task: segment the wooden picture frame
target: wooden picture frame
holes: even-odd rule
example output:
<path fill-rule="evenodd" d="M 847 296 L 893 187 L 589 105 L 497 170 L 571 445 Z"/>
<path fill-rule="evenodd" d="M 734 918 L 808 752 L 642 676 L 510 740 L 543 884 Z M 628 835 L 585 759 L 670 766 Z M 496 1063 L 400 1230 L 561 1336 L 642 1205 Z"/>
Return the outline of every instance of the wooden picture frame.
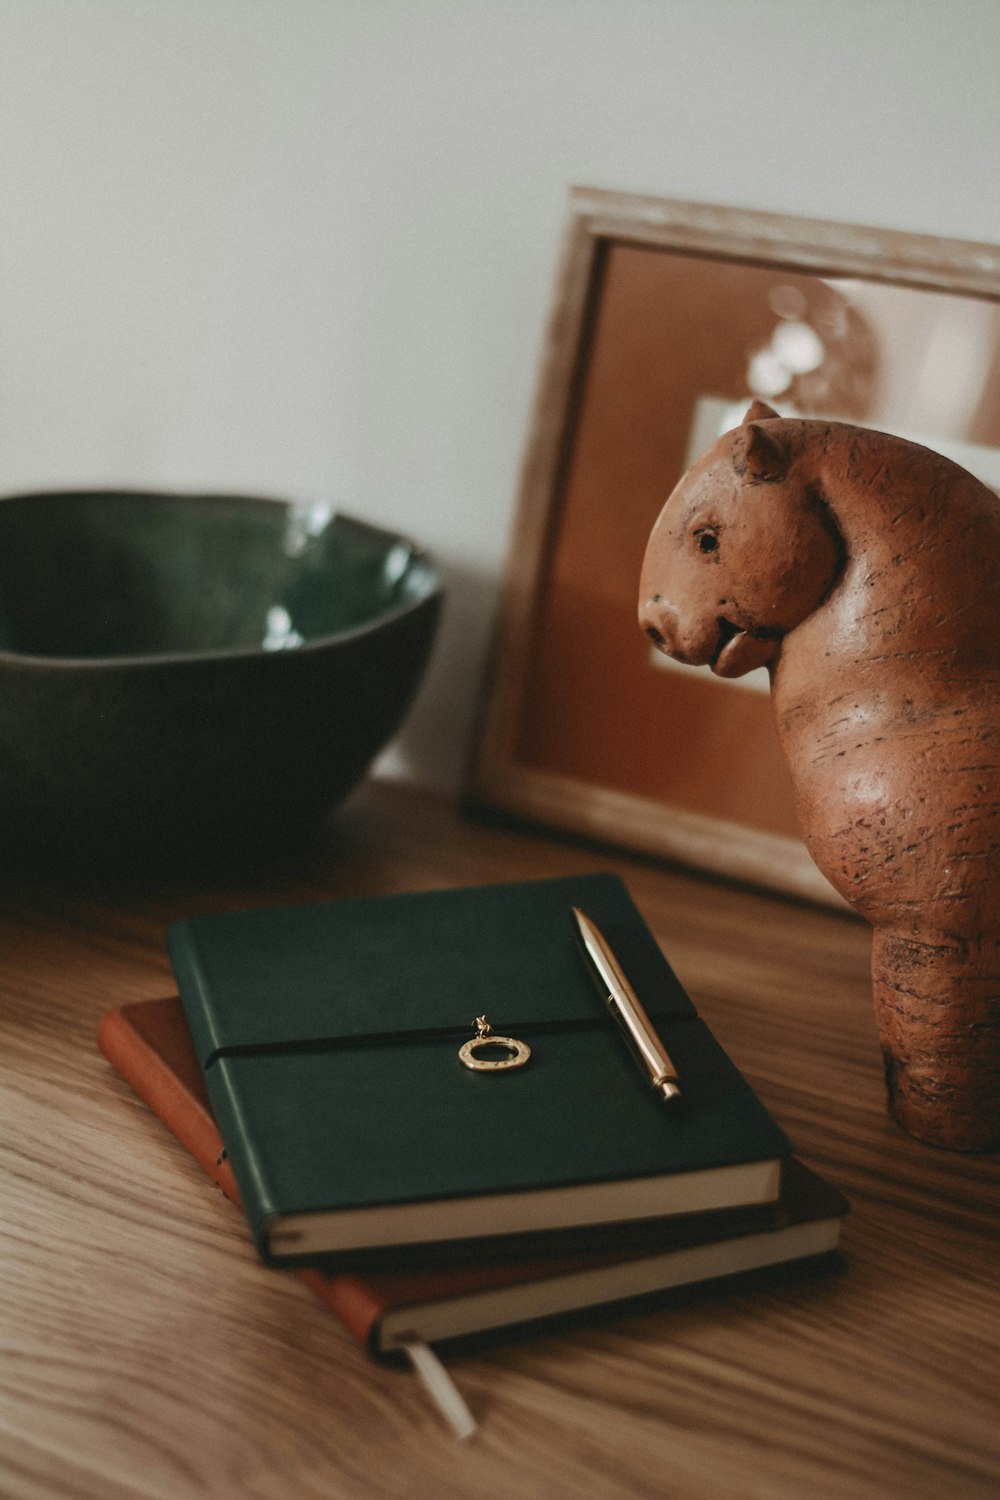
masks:
<path fill-rule="evenodd" d="M 818 872 L 796 832 L 794 798 L 765 697 L 692 670 L 658 668 L 636 624 L 636 589 L 646 538 L 664 501 L 690 460 L 758 394 L 783 411 L 823 415 L 919 437 L 1000 488 L 1000 248 L 985 245 L 589 189 L 576 189 L 546 342 L 469 789 L 472 803 L 821 903 L 844 904 Z M 792 326 L 808 347 L 810 329 L 824 352 L 817 366 L 815 345 L 794 357 Z M 773 366 L 783 338 L 788 365 Z"/>

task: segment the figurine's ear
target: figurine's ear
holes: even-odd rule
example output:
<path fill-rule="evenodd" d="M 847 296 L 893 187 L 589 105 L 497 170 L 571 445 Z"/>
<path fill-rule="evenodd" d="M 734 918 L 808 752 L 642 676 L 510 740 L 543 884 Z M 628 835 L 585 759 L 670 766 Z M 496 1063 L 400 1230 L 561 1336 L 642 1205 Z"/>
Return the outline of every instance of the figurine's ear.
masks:
<path fill-rule="evenodd" d="M 790 463 L 790 455 L 779 438 L 757 423 L 741 425 L 736 444 L 734 462 L 737 473 L 742 477 L 751 481 L 765 482 L 783 479 L 787 473 Z"/>
<path fill-rule="evenodd" d="M 765 403 L 759 400 L 754 400 L 744 416 L 741 425 L 745 426 L 753 422 L 780 417 L 779 413 Z"/>

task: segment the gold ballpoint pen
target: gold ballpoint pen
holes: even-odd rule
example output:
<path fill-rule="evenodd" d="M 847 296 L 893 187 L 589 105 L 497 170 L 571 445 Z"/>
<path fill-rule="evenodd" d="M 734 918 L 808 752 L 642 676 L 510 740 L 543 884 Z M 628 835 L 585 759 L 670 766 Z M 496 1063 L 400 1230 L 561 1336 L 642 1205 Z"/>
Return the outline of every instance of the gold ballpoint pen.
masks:
<path fill-rule="evenodd" d="M 641 1064 L 648 1074 L 651 1085 L 663 1102 L 670 1103 L 680 1098 L 682 1093 L 673 1062 L 656 1033 L 648 1016 L 606 940 L 593 922 L 578 907 L 573 907 L 572 912 L 586 953 L 607 992 L 606 1004 L 636 1053 Z"/>

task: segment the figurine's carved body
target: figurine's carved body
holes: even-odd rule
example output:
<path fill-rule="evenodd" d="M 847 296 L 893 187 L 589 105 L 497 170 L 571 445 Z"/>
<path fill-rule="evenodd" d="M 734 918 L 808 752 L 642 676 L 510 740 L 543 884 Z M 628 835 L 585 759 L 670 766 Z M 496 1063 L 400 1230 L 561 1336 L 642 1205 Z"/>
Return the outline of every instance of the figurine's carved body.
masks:
<path fill-rule="evenodd" d="M 640 621 L 664 651 L 729 677 L 766 663 L 780 738 L 794 778 L 803 834 L 820 870 L 874 929 L 873 983 L 892 1109 L 913 1134 L 954 1148 L 980 1149 L 1000 1142 L 1000 504 L 991 491 L 946 459 L 910 442 L 842 424 L 786 419 L 757 404 L 740 429 L 724 438 L 683 477 L 650 536 L 640 594 Z"/>

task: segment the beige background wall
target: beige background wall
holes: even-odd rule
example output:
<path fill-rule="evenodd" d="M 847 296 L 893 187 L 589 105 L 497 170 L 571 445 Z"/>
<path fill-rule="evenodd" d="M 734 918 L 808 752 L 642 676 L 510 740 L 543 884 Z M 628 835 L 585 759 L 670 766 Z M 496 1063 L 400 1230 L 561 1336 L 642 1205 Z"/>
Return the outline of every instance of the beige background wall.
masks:
<path fill-rule="evenodd" d="M 408 531 L 435 551 L 450 573 L 451 603 L 433 672 L 389 769 L 453 786 L 460 773 L 507 534 L 569 184 L 579 183 L 1000 242 L 999 6 L 992 0 L 658 0 L 4 0 L 0 7 L 0 491 L 101 483 L 332 496 L 357 514 Z"/>

